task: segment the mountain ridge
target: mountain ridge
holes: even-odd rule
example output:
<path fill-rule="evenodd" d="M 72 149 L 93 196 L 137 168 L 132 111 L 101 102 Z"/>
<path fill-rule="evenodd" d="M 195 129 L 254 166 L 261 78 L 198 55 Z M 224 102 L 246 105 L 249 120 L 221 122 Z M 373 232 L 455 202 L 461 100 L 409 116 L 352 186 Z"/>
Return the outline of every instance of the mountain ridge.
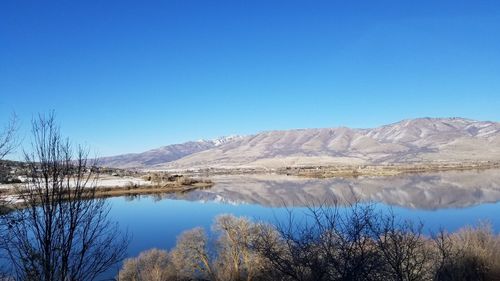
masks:
<path fill-rule="evenodd" d="M 153 165 L 161 163 L 173 161 L 181 158 L 187 155 L 219 146 L 242 136 L 232 135 L 231 136 L 221 137 L 215 139 L 207 140 L 203 139 L 195 141 L 189 141 L 184 143 L 167 145 L 140 153 L 131 153 L 114 156 L 110 156 L 101 158 L 99 160 L 100 165 L 119 168 L 136 168 Z"/>
<path fill-rule="evenodd" d="M 443 118 L 426 118 L 408 119 L 374 128 L 350 128 L 346 127 L 303 129 L 279 130 L 264 131 L 253 135 L 230 137 L 216 144 L 212 141 L 191 142 L 166 146 L 137 154 L 130 154 L 104 158 L 103 165 L 122 168 L 181 169 L 251 167 L 273 168 L 286 166 L 356 164 L 384 164 L 437 161 L 479 161 L 500 160 L 500 123 L 489 121 L 478 121 L 459 117 Z"/>

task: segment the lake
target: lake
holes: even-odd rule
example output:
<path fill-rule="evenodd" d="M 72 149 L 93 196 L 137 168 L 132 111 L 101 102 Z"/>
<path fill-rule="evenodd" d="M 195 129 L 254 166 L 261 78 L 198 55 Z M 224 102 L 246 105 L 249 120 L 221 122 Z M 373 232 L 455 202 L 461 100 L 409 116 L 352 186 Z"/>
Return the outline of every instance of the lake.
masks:
<path fill-rule="evenodd" d="M 500 231 L 500 170 L 448 172 L 404 175 L 392 177 L 339 179 L 308 179 L 277 175 L 220 176 L 212 178 L 216 184 L 212 188 L 181 194 L 171 194 L 130 197 L 119 197 L 108 199 L 111 206 L 110 218 L 119 222 L 121 228 L 128 231 L 132 239 L 128 250 L 130 256 L 135 256 L 142 251 L 152 248 L 169 249 L 175 245 L 176 237 L 184 231 L 200 225 L 208 229 L 217 215 L 227 213 L 259 220 L 274 222 L 287 214 L 284 206 L 300 214 L 308 203 L 329 201 L 350 202 L 355 200 L 374 203 L 377 209 L 384 210 L 392 209 L 399 217 L 423 222 L 427 231 L 437 231 L 440 227 L 453 231 L 465 225 L 476 224 L 481 221 L 490 221 L 496 233 Z"/>

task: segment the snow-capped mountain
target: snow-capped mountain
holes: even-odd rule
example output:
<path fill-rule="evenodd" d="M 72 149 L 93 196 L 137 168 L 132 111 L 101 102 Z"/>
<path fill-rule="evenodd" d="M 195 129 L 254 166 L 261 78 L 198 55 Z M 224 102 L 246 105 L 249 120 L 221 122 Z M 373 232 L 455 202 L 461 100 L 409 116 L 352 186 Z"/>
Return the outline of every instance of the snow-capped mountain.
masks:
<path fill-rule="evenodd" d="M 276 167 L 310 165 L 361 164 L 398 163 L 436 161 L 457 161 L 500 160 L 500 123 L 478 121 L 461 118 L 421 118 L 406 120 L 372 129 L 331 128 L 270 131 L 244 137 L 236 136 L 207 141 L 193 142 L 163 147 L 143 153 L 104 158 L 104 163 L 109 166 L 124 167 L 140 167 L 160 169 L 185 169 L 215 167 Z"/>
<path fill-rule="evenodd" d="M 100 158 L 98 163 L 102 166 L 121 168 L 141 168 L 150 167 L 155 165 L 167 163 L 195 153 L 217 147 L 231 141 L 239 139 L 243 137 L 236 135 L 231 135 L 233 136 L 221 137 L 216 139 L 192 141 L 180 144 L 169 145 L 154 149 L 141 153 L 136 153 Z"/>
<path fill-rule="evenodd" d="M 211 143 L 215 147 L 226 144 L 226 143 L 243 138 L 243 136 L 235 135 L 230 135 L 232 136 L 227 136 L 214 139 L 210 140 L 204 140 L 206 139 L 199 140 L 196 142 L 205 143 Z"/>

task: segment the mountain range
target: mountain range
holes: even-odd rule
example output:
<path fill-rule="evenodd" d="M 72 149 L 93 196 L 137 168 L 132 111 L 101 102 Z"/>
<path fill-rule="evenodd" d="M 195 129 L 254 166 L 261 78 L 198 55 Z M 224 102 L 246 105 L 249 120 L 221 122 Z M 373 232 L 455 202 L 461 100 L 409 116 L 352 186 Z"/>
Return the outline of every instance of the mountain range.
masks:
<path fill-rule="evenodd" d="M 261 132 L 253 135 L 224 137 L 219 139 L 194 141 L 166 146 L 140 153 L 101 158 L 101 165 L 120 168 L 161 169 L 168 170 L 214 168 L 277 168 L 289 166 L 388 164 L 408 163 L 443 162 L 500 161 L 500 122 L 479 121 L 462 118 L 419 118 L 405 120 L 391 124 L 369 129 L 356 129 L 344 127 L 313 129 L 299 129 Z"/>

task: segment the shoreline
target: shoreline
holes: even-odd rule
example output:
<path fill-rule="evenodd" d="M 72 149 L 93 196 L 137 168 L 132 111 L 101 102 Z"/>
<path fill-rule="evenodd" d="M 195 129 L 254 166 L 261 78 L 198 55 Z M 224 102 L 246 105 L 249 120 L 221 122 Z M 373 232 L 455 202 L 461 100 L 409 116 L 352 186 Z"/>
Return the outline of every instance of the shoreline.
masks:
<path fill-rule="evenodd" d="M 362 176 L 383 177 L 389 177 L 407 174 L 458 171 L 484 170 L 491 169 L 500 169 L 500 162 L 484 161 L 486 162 L 454 163 L 417 163 L 401 164 L 367 165 L 329 165 L 285 167 L 279 168 L 212 168 L 196 170 L 186 170 L 179 173 L 191 176 L 200 176 L 207 177 L 227 175 L 248 175 L 273 174 L 311 178 L 350 178 Z"/>
<path fill-rule="evenodd" d="M 384 166 L 369 165 L 363 166 L 355 166 L 333 167 L 329 166 L 323 167 L 310 167 L 291 169 L 286 169 L 278 172 L 282 174 L 292 175 L 301 177 L 316 178 L 354 177 L 364 176 L 389 177 L 407 174 L 430 173 L 435 172 L 458 171 L 484 170 L 491 169 L 500 169 L 500 163 L 484 163 L 482 164 L 471 164 L 467 165 L 461 164 L 427 164 Z"/>
<path fill-rule="evenodd" d="M 94 199 L 102 199 L 125 196 L 148 195 L 160 194 L 183 193 L 201 189 L 211 188 L 214 184 L 213 182 L 198 182 L 186 185 L 172 184 L 168 184 L 163 186 L 151 185 L 144 185 L 133 187 L 116 186 L 114 187 L 95 187 Z M 20 199 L 16 196 L 16 192 L 13 187 L 12 189 L 3 189 L 3 191 L 0 195 L 0 201 L 3 201 L 0 205 L 0 215 L 7 213 L 23 206 L 23 202 L 17 201 Z"/>
<path fill-rule="evenodd" d="M 172 185 L 162 186 L 148 185 L 144 185 L 137 187 L 96 187 L 95 198 L 103 198 L 124 196 L 131 195 L 144 195 L 157 194 L 180 193 L 184 193 L 196 190 L 201 189 L 211 188 L 214 184 L 213 182 L 198 182 L 193 184 L 185 185 Z"/>
<path fill-rule="evenodd" d="M 189 178 L 192 176 L 206 178 L 220 176 L 243 175 L 277 175 L 318 179 L 341 178 L 374 177 L 390 177 L 408 174 L 412 174 L 453 171 L 466 171 L 496 169 L 500 169 L 500 162 L 475 162 L 473 163 L 435 163 L 372 165 L 339 165 L 317 166 L 287 167 L 271 169 L 259 168 L 215 168 L 193 171 L 195 170 L 177 171 L 180 177 L 185 177 Z M 133 179 L 140 180 L 139 177 L 127 177 L 118 179 L 129 184 L 118 185 L 98 183 L 96 188 L 95 195 L 96 198 L 103 198 L 133 195 L 163 194 L 174 193 L 184 193 L 200 189 L 205 189 L 213 187 L 216 183 L 211 180 L 194 180 L 185 183 L 173 181 L 160 184 L 154 184 L 150 181 L 139 183 L 135 183 L 129 180 Z M 9 187 L 3 186 L 0 190 L 0 199 L 7 202 L 16 200 L 15 184 L 9 184 Z M 111 181 L 116 180 L 111 177 Z"/>

